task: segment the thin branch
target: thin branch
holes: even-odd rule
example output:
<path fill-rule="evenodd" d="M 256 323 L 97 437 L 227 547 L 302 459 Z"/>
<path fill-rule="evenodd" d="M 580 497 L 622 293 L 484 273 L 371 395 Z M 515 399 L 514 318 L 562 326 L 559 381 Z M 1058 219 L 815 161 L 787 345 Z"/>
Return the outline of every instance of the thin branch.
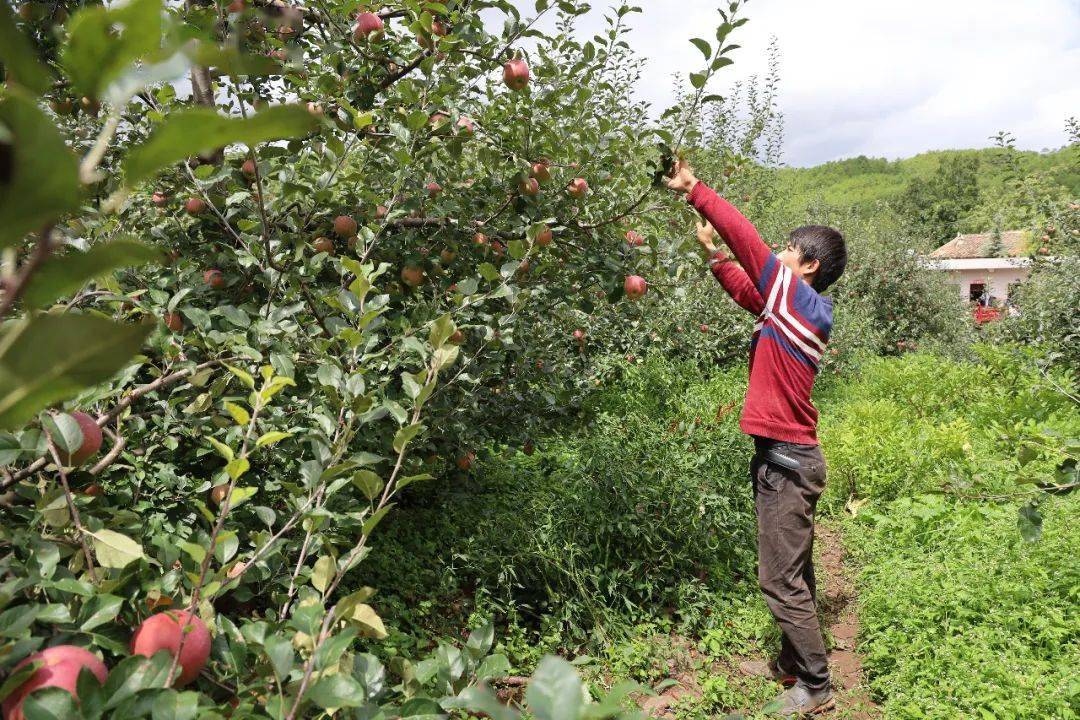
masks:
<path fill-rule="evenodd" d="M 118 432 L 114 433 L 111 431 L 105 430 L 112 438 L 114 443 L 110 451 L 89 470 L 90 475 L 98 475 L 115 461 L 126 446 L 126 438 Z"/>
<path fill-rule="evenodd" d="M 0 302 L 0 319 L 4 318 L 18 299 L 24 294 L 28 282 L 31 277 L 50 255 L 52 251 L 51 235 L 53 226 L 49 225 L 41 231 L 29 258 L 25 261 L 16 276 L 6 286 L 3 298 Z"/>
<path fill-rule="evenodd" d="M 79 513 L 71 493 L 67 478 L 54 441 L 50 433 L 47 429 L 45 432 L 49 451 L 52 456 L 59 474 L 67 505 L 77 532 L 87 565 L 88 574 L 93 582 L 98 583 L 93 560 L 86 538 L 86 533 L 81 521 Z"/>

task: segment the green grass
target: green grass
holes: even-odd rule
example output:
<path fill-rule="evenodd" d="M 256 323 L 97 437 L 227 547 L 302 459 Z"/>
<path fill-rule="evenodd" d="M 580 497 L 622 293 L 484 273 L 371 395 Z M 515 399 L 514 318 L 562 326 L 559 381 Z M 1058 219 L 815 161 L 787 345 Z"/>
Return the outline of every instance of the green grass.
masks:
<path fill-rule="evenodd" d="M 1076 553 L 1080 543 L 1080 495 L 1049 502 L 1045 532 L 1039 542 L 1022 541 L 1016 525 L 1017 503 L 996 504 L 951 501 L 938 495 L 899 500 L 848 525 L 848 544 L 863 565 L 859 583 L 863 648 L 872 691 L 882 704 L 885 717 L 908 720 L 927 718 L 1064 719 L 1080 717 L 1080 680 L 1075 672 L 1080 662 L 1080 567 Z"/>

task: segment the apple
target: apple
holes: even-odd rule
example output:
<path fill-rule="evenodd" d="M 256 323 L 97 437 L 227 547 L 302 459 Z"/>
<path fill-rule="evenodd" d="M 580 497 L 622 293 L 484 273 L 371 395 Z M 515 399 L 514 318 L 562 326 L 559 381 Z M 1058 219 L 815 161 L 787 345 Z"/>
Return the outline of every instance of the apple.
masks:
<path fill-rule="evenodd" d="M 473 241 L 475 245 L 479 247 L 483 247 L 487 246 L 488 242 L 488 237 L 484 234 L 480 232 L 474 233 Z"/>
<path fill-rule="evenodd" d="M 429 118 L 429 124 L 433 127 L 437 127 L 449 121 L 449 117 L 445 114 L 441 112 L 437 112 L 432 114 Z"/>
<path fill-rule="evenodd" d="M 519 263 L 518 272 L 523 273 L 528 273 L 531 267 L 530 261 L 526 258 Z"/>
<path fill-rule="evenodd" d="M 504 253 L 504 247 L 502 243 L 496 240 L 491 242 L 490 246 L 495 255 L 501 257 Z"/>
<path fill-rule="evenodd" d="M 202 198 L 196 197 L 190 197 L 185 204 L 185 210 L 189 215 L 196 216 L 204 212 L 207 206 L 206 202 Z"/>
<path fill-rule="evenodd" d="M 536 236 L 535 241 L 538 246 L 543 247 L 548 247 L 551 243 L 553 239 L 553 234 L 551 228 L 545 225 L 541 231 Z"/>
<path fill-rule="evenodd" d="M 96 117 L 98 115 L 100 108 L 100 103 L 95 99 L 84 96 L 80 99 L 81 110 L 92 117 Z"/>
<path fill-rule="evenodd" d="M 475 125 L 472 119 L 464 116 L 463 116 L 458 119 L 457 124 L 458 131 L 463 135 L 472 136 L 475 132 Z"/>
<path fill-rule="evenodd" d="M 51 109 L 58 115 L 68 115 L 72 114 L 74 107 L 73 102 L 68 98 L 62 98 L 64 99 L 54 100 L 49 103 Z"/>
<path fill-rule="evenodd" d="M 281 62 L 286 62 L 288 58 L 287 53 L 284 49 L 276 49 L 268 52 L 267 55 Z"/>
<path fill-rule="evenodd" d="M 464 342 L 465 338 L 463 331 L 459 329 L 455 329 L 455 330 L 448 339 L 452 344 L 459 345 Z"/>
<path fill-rule="evenodd" d="M 79 448 L 69 454 L 58 448 L 61 461 L 65 466 L 74 467 L 82 464 L 100 450 L 103 440 L 101 429 L 92 416 L 80 411 L 69 413 L 79 426 L 83 436 L 83 440 Z"/>
<path fill-rule="evenodd" d="M 131 641 L 131 654 L 150 657 L 159 651 L 164 650 L 175 656 L 183 639 L 183 648 L 180 652 L 179 663 L 181 670 L 175 681 L 175 687 L 182 687 L 192 682 L 206 665 L 209 658 L 211 647 L 211 637 L 208 629 L 201 619 L 185 611 L 166 611 L 149 616 L 136 630 Z"/>
<path fill-rule="evenodd" d="M 348 216 L 341 215 L 336 217 L 333 222 L 333 229 L 335 234 L 342 238 L 348 238 L 356 234 L 358 226 L 356 220 Z"/>
<path fill-rule="evenodd" d="M 523 453 L 528 456 L 533 455 L 535 449 L 532 440 L 527 440 L 524 444 L 522 448 Z"/>
<path fill-rule="evenodd" d="M 228 483 L 223 483 L 212 487 L 210 494 L 210 498 L 213 503 L 220 506 L 224 501 L 228 493 L 229 487 Z"/>
<path fill-rule="evenodd" d="M 709 326 L 706 324 L 701 324 L 700 327 L 700 331 L 703 333 L 708 333 L 709 331 Z"/>
<path fill-rule="evenodd" d="M 41 666 L 26 680 L 12 691 L 3 702 L 1 709 L 5 720 L 25 720 L 22 707 L 26 697 L 36 690 L 53 687 L 58 687 L 65 690 L 78 700 L 76 693 L 78 677 L 83 668 L 87 668 L 101 683 L 105 683 L 108 673 L 106 665 L 95 655 L 84 648 L 72 645 L 57 645 L 33 654 L 16 665 L 12 672 L 31 664 L 40 662 Z"/>
<path fill-rule="evenodd" d="M 214 268 L 204 270 L 203 277 L 204 283 L 213 289 L 221 289 L 225 284 L 225 279 L 221 270 Z"/>
<path fill-rule="evenodd" d="M 440 20 L 436 20 L 432 22 L 432 34 L 440 37 L 444 37 L 449 34 L 450 31 L 448 26 Z"/>
<path fill-rule="evenodd" d="M 448 249 L 443 249 L 440 253 L 440 260 L 444 265 L 448 265 L 454 260 L 456 256 L 455 252 L 447 248 Z"/>
<path fill-rule="evenodd" d="M 568 186 L 567 191 L 573 198 L 582 198 L 588 193 L 588 182 L 584 179 L 579 177 L 572 180 Z"/>
<path fill-rule="evenodd" d="M 389 210 L 385 205 L 378 205 L 376 208 L 375 215 L 376 219 L 381 219 L 385 218 L 388 214 Z"/>
<path fill-rule="evenodd" d="M 519 189 L 522 195 L 529 196 L 536 196 L 539 192 L 539 181 L 535 178 L 530 177 L 524 178 L 519 182 Z"/>
<path fill-rule="evenodd" d="M 166 312 L 163 318 L 164 323 L 169 330 L 175 333 L 179 333 L 183 330 L 184 324 L 182 318 L 179 313 L 173 312 Z"/>
<path fill-rule="evenodd" d="M 242 174 L 249 178 L 255 177 L 256 173 L 256 166 L 255 161 L 249 158 L 242 163 L 241 170 Z"/>
<path fill-rule="evenodd" d="M 233 0 L 227 7 L 228 12 L 233 14 L 242 13 L 245 9 L 245 0 Z"/>
<path fill-rule="evenodd" d="M 151 196 L 151 200 L 152 204 L 159 208 L 164 206 L 167 204 L 168 200 L 167 196 L 161 192 L 155 191 Z"/>
<path fill-rule="evenodd" d="M 475 453 L 470 450 L 456 460 L 456 464 L 459 469 L 463 471 L 468 471 L 472 466 L 475 461 L 476 457 Z"/>
<path fill-rule="evenodd" d="M 551 176 L 550 171 L 550 167 L 547 162 L 539 161 L 532 164 L 529 171 L 531 176 L 541 183 L 544 183 L 550 180 Z"/>
<path fill-rule="evenodd" d="M 313 247 L 317 253 L 326 253 L 330 255 L 334 255 L 335 250 L 333 242 L 329 238 L 323 237 L 317 237 L 313 243 Z"/>
<path fill-rule="evenodd" d="M 319 103 L 310 101 L 306 103 L 306 107 L 309 113 L 314 116 L 318 117 L 322 117 L 324 114 L 323 106 Z"/>
<path fill-rule="evenodd" d="M 573 338 L 579 342 L 583 342 L 585 337 L 585 332 L 581 329 L 575 329 L 572 334 Z"/>
<path fill-rule="evenodd" d="M 505 64 L 503 70 L 503 79 L 505 84 L 512 90 L 519 91 L 526 88 L 530 79 L 530 71 L 527 62 L 521 58 L 514 58 Z"/>
<path fill-rule="evenodd" d="M 104 494 L 103 486 L 99 483 L 94 482 L 81 489 L 80 491 L 84 496 L 93 497 L 98 497 Z"/>
<path fill-rule="evenodd" d="M 384 34 L 384 23 L 381 17 L 374 13 L 370 12 L 362 12 L 357 17 L 357 22 L 353 29 L 353 37 L 355 42 L 370 41 L 376 41 L 382 38 Z"/>
<path fill-rule="evenodd" d="M 403 283 L 410 287 L 418 287 L 424 280 L 425 275 L 423 269 L 414 265 L 408 265 L 402 269 L 400 276 Z"/>
<path fill-rule="evenodd" d="M 627 244 L 631 247 L 637 247 L 644 244 L 644 239 L 640 234 L 632 230 L 626 232 L 625 236 Z"/>
<path fill-rule="evenodd" d="M 625 278 L 624 283 L 624 291 L 627 297 L 633 300 L 639 299 L 645 295 L 647 291 L 647 283 L 643 277 L 636 275 L 630 275 Z"/>
<path fill-rule="evenodd" d="M 425 187 L 430 198 L 435 198 L 442 190 L 442 186 L 438 183 L 433 181 L 426 184 Z"/>
<path fill-rule="evenodd" d="M 18 14 L 21 19 L 27 22 L 32 22 L 35 14 L 35 9 L 32 3 L 28 2 L 21 4 L 18 8 Z"/>

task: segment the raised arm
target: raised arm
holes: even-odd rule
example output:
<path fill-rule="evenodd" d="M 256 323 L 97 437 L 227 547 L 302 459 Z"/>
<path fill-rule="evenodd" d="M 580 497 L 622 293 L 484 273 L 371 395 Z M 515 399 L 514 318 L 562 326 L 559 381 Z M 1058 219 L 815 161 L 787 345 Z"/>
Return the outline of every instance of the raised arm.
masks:
<path fill-rule="evenodd" d="M 737 304 L 755 315 L 760 314 L 764 308 L 764 300 L 747 273 L 727 256 L 725 252 L 717 248 L 714 241 L 716 234 L 712 226 L 707 222 L 697 224 L 696 233 L 698 242 L 707 258 L 710 269 L 717 280 Z"/>
<path fill-rule="evenodd" d="M 762 281 L 762 277 L 774 268 L 773 255 L 752 224 L 732 205 L 723 199 L 714 191 L 695 177 L 692 168 L 681 160 L 676 169 L 675 175 L 668 180 L 668 186 L 677 191 L 688 193 L 688 200 L 719 233 L 756 287 L 761 291 L 767 283 Z"/>

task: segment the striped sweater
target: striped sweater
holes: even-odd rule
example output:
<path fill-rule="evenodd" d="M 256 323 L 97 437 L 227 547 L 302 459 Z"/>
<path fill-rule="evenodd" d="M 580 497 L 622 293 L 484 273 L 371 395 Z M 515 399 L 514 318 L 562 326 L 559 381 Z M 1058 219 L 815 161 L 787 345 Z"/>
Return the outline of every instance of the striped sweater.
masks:
<path fill-rule="evenodd" d="M 812 389 L 832 325 L 833 310 L 831 298 L 824 297 L 783 265 L 762 240 L 755 228 L 737 209 L 699 181 L 688 197 L 688 201 L 710 222 L 731 250 L 738 265 L 717 255 L 709 260 L 713 274 L 738 304 L 758 316 L 750 343 L 749 358 L 749 382 L 740 422 L 741 429 L 747 434 L 781 441 L 812 445 L 818 444 L 816 432 L 818 413 L 811 400 Z"/>

